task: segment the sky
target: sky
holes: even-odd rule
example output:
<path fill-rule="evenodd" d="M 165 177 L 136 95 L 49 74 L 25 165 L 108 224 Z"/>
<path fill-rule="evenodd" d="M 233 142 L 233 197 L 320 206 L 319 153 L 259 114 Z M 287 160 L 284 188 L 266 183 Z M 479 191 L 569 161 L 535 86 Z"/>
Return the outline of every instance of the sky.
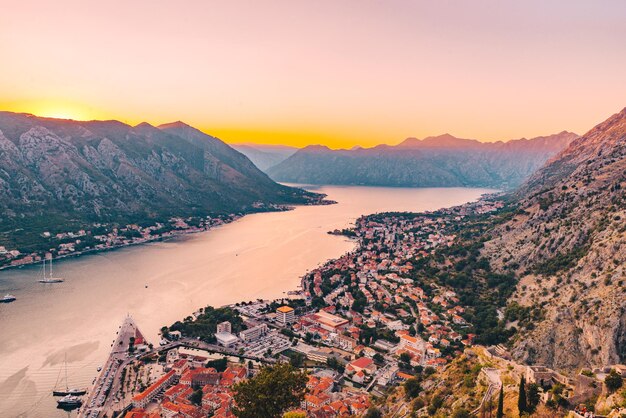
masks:
<path fill-rule="evenodd" d="M 582 134 L 626 105 L 626 1 L 531 0 L 455 1 L 286 0 L 222 1 L 201 0 L 65 1 L 0 0 L 0 110 L 26 112 L 38 115 L 79 119 L 117 119 L 133 125 L 143 121 L 156 124 L 180 120 L 231 143 L 248 142 L 295 145 L 322 144 L 335 148 L 400 142 L 405 138 L 444 134 L 489 141 L 543 135 L 568 130 Z"/>

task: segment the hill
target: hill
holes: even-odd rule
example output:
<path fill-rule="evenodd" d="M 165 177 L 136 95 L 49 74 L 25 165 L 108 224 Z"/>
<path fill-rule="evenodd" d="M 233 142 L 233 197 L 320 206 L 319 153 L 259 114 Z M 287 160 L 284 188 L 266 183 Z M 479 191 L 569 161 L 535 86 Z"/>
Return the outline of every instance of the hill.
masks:
<path fill-rule="evenodd" d="M 511 188 L 519 185 L 550 158 L 568 145 L 578 135 L 567 132 L 562 132 L 551 136 L 491 143 L 485 143 L 474 140 L 457 138 L 447 134 L 421 140 L 410 138 L 395 146 L 382 145 L 372 148 L 359 148 L 348 150 L 332 150 L 323 146 L 309 146 L 298 151 L 290 157 L 266 171 L 276 181 L 310 184 L 370 185 L 379 186 L 422 187 L 480 187 Z"/>
<path fill-rule="evenodd" d="M 233 144 L 232 147 L 246 156 L 260 169 L 265 172 L 270 168 L 278 164 L 288 158 L 296 152 L 298 148 L 288 146 L 276 145 L 252 144 Z"/>
<path fill-rule="evenodd" d="M 253 165 L 248 158 L 219 140 L 180 122 L 157 127 L 144 123 L 133 127 L 117 121 L 76 121 L 42 118 L 27 114 L 0 112 L 0 218 L 1 245 L 11 244 L 18 240 L 23 244 L 33 241 L 43 230 L 62 231 L 68 226 L 75 228 L 91 223 L 142 222 L 166 219 L 172 216 L 196 216 L 262 210 L 276 204 L 305 203 L 319 196 L 304 191 L 279 185 Z"/>
<path fill-rule="evenodd" d="M 521 279 L 511 300 L 524 308 L 536 307 L 542 310 L 541 320 L 518 333 L 513 345 L 514 355 L 519 360 L 565 369 L 594 365 L 608 365 L 626 361 L 626 271 L 624 267 L 626 260 L 626 193 L 626 108 L 576 140 L 539 170 L 516 192 L 518 208 L 513 217 L 490 232 L 492 239 L 486 242 L 483 253 L 497 270 L 514 272 Z"/>

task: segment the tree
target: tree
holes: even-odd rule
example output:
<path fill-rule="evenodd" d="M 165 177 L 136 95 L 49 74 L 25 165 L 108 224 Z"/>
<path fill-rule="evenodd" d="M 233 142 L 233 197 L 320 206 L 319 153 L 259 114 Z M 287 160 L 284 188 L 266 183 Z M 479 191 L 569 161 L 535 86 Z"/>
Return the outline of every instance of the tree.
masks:
<path fill-rule="evenodd" d="M 212 368 L 216 369 L 217 372 L 222 372 L 226 370 L 227 366 L 227 358 L 225 357 L 221 357 L 223 358 L 213 360 L 209 360 L 206 365 L 207 368 Z"/>
<path fill-rule="evenodd" d="M 611 369 L 610 373 L 607 375 L 604 381 L 606 385 L 609 392 L 614 392 L 621 387 L 622 387 L 623 382 L 621 376 L 613 369 Z"/>
<path fill-rule="evenodd" d="M 533 384 L 528 385 L 528 391 L 527 395 L 528 401 L 528 412 L 534 412 L 540 400 L 539 387 L 537 384 L 533 383 Z"/>
<path fill-rule="evenodd" d="M 405 393 L 407 400 L 409 400 L 418 396 L 421 390 L 420 383 L 420 381 L 416 378 L 412 378 L 407 380 L 404 384 Z"/>
<path fill-rule="evenodd" d="M 456 410 L 455 411 L 452 415 L 452 418 L 469 418 L 471 417 L 470 412 L 468 412 L 465 408 L 461 408 Z"/>
<path fill-rule="evenodd" d="M 258 374 L 252 378 L 238 383 L 233 388 L 235 401 L 237 406 L 233 409 L 235 415 L 242 418 L 271 418 L 280 417 L 285 411 L 299 406 L 304 397 L 308 380 L 306 372 L 300 371 L 287 363 L 277 363 L 279 364 L 262 368 Z"/>
<path fill-rule="evenodd" d="M 503 385 L 501 385 L 498 401 L 498 405 L 496 414 L 496 418 L 503 418 L 504 416 L 503 408 L 504 398 Z"/>
<path fill-rule="evenodd" d="M 370 407 L 367 411 L 364 416 L 364 418 L 383 418 L 383 415 L 379 408 L 375 407 Z"/>
<path fill-rule="evenodd" d="M 202 389 L 199 389 L 195 390 L 189 398 L 189 399 L 193 404 L 197 405 L 201 405 L 202 401 L 203 392 Z"/>
<path fill-rule="evenodd" d="M 528 411 L 526 395 L 526 391 L 525 384 L 526 386 L 525 378 L 526 377 L 522 376 L 519 387 L 518 408 L 520 416 Z"/>

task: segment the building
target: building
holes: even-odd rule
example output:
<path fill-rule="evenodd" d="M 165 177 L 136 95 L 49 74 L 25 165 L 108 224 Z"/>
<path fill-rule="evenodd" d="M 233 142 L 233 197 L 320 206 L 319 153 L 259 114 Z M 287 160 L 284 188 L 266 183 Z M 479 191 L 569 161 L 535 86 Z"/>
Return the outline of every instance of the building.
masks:
<path fill-rule="evenodd" d="M 226 347 L 231 347 L 235 345 L 236 345 L 239 340 L 236 336 L 229 332 L 219 332 L 215 334 L 215 336 L 218 344 L 223 346 Z"/>
<path fill-rule="evenodd" d="M 277 317 L 278 321 L 284 325 L 287 325 L 292 323 L 295 322 L 295 313 L 294 309 L 290 307 L 285 305 L 280 307 L 276 309 Z"/>
<path fill-rule="evenodd" d="M 268 333 L 268 328 L 266 324 L 261 324 L 245 330 L 244 330 L 239 333 L 239 337 L 240 337 L 242 341 L 247 342 L 253 341 Z"/>
<path fill-rule="evenodd" d="M 361 357 L 349 363 L 346 367 L 346 373 L 357 373 L 361 371 L 368 374 L 374 373 L 376 370 L 376 366 L 371 358 L 365 357 Z"/>
<path fill-rule="evenodd" d="M 321 310 L 315 314 L 311 315 L 311 320 L 315 323 L 322 328 L 332 332 L 338 332 L 336 331 L 350 322 L 347 319 L 331 314 L 323 310 Z"/>
<path fill-rule="evenodd" d="M 171 370 L 150 386 L 145 390 L 137 395 L 133 397 L 132 402 L 134 408 L 144 408 L 157 396 L 168 386 L 175 382 L 177 378 L 177 376 L 174 370 Z"/>
<path fill-rule="evenodd" d="M 229 321 L 225 321 L 223 322 L 218 324 L 216 333 L 232 333 L 232 326 L 230 322 Z"/>

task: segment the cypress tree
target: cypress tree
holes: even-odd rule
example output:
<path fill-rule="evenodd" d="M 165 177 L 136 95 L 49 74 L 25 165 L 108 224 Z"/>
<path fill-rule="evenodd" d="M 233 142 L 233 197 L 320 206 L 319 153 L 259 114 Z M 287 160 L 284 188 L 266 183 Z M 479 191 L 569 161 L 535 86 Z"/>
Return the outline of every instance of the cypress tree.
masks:
<path fill-rule="evenodd" d="M 504 416 L 503 409 L 504 395 L 503 388 L 503 384 L 501 384 L 501 387 L 498 400 L 498 405 L 497 409 L 496 418 L 503 418 Z"/>
<path fill-rule="evenodd" d="M 526 393 L 526 391 L 525 384 L 526 386 L 525 378 L 523 375 L 520 382 L 519 391 L 518 404 L 518 408 L 520 416 L 524 413 L 528 412 Z"/>

